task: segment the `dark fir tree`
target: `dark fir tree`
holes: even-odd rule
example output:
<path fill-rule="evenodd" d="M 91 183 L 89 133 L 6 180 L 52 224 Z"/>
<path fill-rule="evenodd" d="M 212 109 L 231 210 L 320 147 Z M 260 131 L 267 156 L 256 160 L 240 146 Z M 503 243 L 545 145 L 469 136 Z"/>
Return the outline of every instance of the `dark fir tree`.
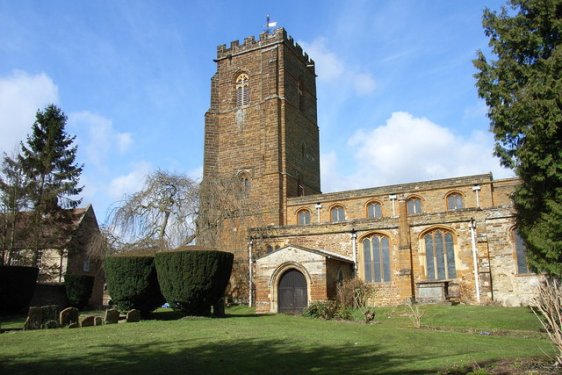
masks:
<path fill-rule="evenodd" d="M 75 137 L 67 134 L 65 128 L 67 119 L 63 112 L 54 105 L 50 105 L 43 111 L 38 111 L 32 128 L 32 132 L 27 138 L 26 144 L 21 143 L 21 153 L 19 158 L 26 176 L 30 182 L 30 199 L 33 211 L 33 240 L 30 248 L 34 249 L 32 262 L 37 263 L 41 247 L 48 244 L 52 237 L 60 236 L 62 233 L 56 233 L 55 228 L 64 234 L 65 226 L 69 224 L 70 216 L 69 210 L 77 207 L 82 200 L 77 198 L 83 187 L 79 186 L 79 180 L 82 170 L 82 166 L 75 163 L 77 148 L 74 144 Z"/>
<path fill-rule="evenodd" d="M 27 208 L 28 198 L 27 194 L 28 190 L 27 178 L 24 173 L 19 160 L 15 157 L 11 157 L 4 153 L 0 175 L 0 188 L 1 226 L 0 243 L 1 249 L 0 264 L 11 264 L 16 256 L 16 243 L 22 242 L 26 232 L 21 230 L 21 226 L 16 225 L 19 221 L 22 211 Z"/>
<path fill-rule="evenodd" d="M 479 95 L 486 100 L 492 130 L 496 141 L 495 152 L 503 165 L 512 168 L 522 181 L 522 185 L 516 189 L 513 198 L 517 214 L 517 224 L 519 232 L 527 244 L 529 264 L 537 271 L 545 271 L 553 275 L 562 276 L 562 44 L 562 0 L 512 0 L 498 12 L 484 11 L 483 24 L 494 57 L 490 59 L 480 50 L 474 64 L 478 71 L 476 75 Z"/>

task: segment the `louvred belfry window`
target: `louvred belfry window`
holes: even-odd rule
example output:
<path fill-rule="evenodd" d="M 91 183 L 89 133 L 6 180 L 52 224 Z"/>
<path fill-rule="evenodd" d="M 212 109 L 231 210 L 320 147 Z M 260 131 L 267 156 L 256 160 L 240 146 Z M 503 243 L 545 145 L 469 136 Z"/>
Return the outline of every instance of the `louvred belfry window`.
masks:
<path fill-rule="evenodd" d="M 236 82 L 236 101 L 237 107 L 241 107 L 249 104 L 249 86 L 248 88 L 249 78 L 246 73 L 242 73 L 237 77 Z"/>

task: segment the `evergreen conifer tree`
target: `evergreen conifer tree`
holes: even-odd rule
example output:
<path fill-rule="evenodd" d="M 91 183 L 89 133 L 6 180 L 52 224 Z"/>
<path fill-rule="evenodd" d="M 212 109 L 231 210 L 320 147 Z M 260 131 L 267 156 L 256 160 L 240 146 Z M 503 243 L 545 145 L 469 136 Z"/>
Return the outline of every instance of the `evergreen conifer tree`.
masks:
<path fill-rule="evenodd" d="M 474 63 L 478 71 L 476 75 L 479 95 L 485 99 L 489 109 L 488 114 L 496 141 L 495 153 L 500 159 L 502 164 L 513 169 L 522 181 L 522 185 L 517 188 L 513 198 L 517 214 L 517 229 L 527 245 L 529 263 L 537 271 L 544 271 L 557 276 L 562 276 L 562 0 L 510 0 L 510 7 L 503 7 L 499 13 L 484 10 L 483 24 L 492 52 L 498 58 L 490 62 L 480 50 Z"/>
<path fill-rule="evenodd" d="M 75 137 L 67 134 L 65 130 L 67 118 L 61 110 L 54 105 L 50 105 L 43 111 L 38 111 L 32 128 L 32 132 L 27 138 L 26 144 L 21 143 L 21 152 L 19 160 L 30 183 L 30 199 L 33 211 L 32 245 L 33 255 L 32 262 L 37 263 L 40 249 L 55 237 L 65 233 L 65 225 L 70 224 L 70 214 L 67 209 L 76 208 L 82 200 L 76 197 L 84 188 L 78 185 L 83 166 L 75 163 L 77 146 L 73 145 Z M 55 227 L 59 231 L 54 231 Z"/>

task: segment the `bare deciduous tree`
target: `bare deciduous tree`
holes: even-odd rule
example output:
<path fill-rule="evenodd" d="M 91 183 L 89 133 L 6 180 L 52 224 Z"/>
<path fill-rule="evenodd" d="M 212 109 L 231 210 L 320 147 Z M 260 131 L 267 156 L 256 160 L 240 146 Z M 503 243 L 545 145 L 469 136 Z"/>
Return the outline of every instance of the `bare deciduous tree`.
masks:
<path fill-rule="evenodd" d="M 533 300 L 531 304 L 532 309 L 547 333 L 552 343 L 558 351 L 555 364 L 558 367 L 562 367 L 562 286 L 560 280 L 547 278 L 539 285 L 537 295 Z"/>
<path fill-rule="evenodd" d="M 122 238 L 132 247 L 148 247 L 171 248 L 188 245 L 195 239 L 195 218 L 197 214 L 199 193 L 197 184 L 187 176 L 174 174 L 161 170 L 157 170 L 148 176 L 142 190 L 127 197 L 112 210 L 110 216 L 110 231 Z"/>

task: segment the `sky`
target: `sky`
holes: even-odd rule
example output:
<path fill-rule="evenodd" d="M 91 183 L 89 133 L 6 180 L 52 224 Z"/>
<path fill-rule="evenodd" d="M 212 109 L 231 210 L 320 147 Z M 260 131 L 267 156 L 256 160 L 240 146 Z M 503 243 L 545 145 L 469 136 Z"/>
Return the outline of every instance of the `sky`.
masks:
<path fill-rule="evenodd" d="M 481 25 L 483 8 L 498 10 L 505 1 L 419 0 L 296 0 L 274 1 L 72 0 L 0 0 L 0 152 L 14 154 L 30 132 L 36 112 L 54 103 L 68 116 L 67 133 L 76 137 L 79 163 L 85 164 L 81 179 L 83 205 L 92 204 L 100 223 L 105 223 L 112 208 L 128 195 L 141 189 L 146 175 L 159 168 L 196 179 L 202 178 L 204 117 L 210 102 L 210 80 L 215 71 L 216 46 L 263 33 L 267 14 L 290 34 L 316 63 L 322 192 L 330 192 L 493 172 L 494 179 L 514 176 L 512 172 L 502 167 L 492 154 L 494 141 L 489 129 L 486 104 L 477 95 L 472 62 L 478 49 L 489 55 L 488 42 Z"/>

